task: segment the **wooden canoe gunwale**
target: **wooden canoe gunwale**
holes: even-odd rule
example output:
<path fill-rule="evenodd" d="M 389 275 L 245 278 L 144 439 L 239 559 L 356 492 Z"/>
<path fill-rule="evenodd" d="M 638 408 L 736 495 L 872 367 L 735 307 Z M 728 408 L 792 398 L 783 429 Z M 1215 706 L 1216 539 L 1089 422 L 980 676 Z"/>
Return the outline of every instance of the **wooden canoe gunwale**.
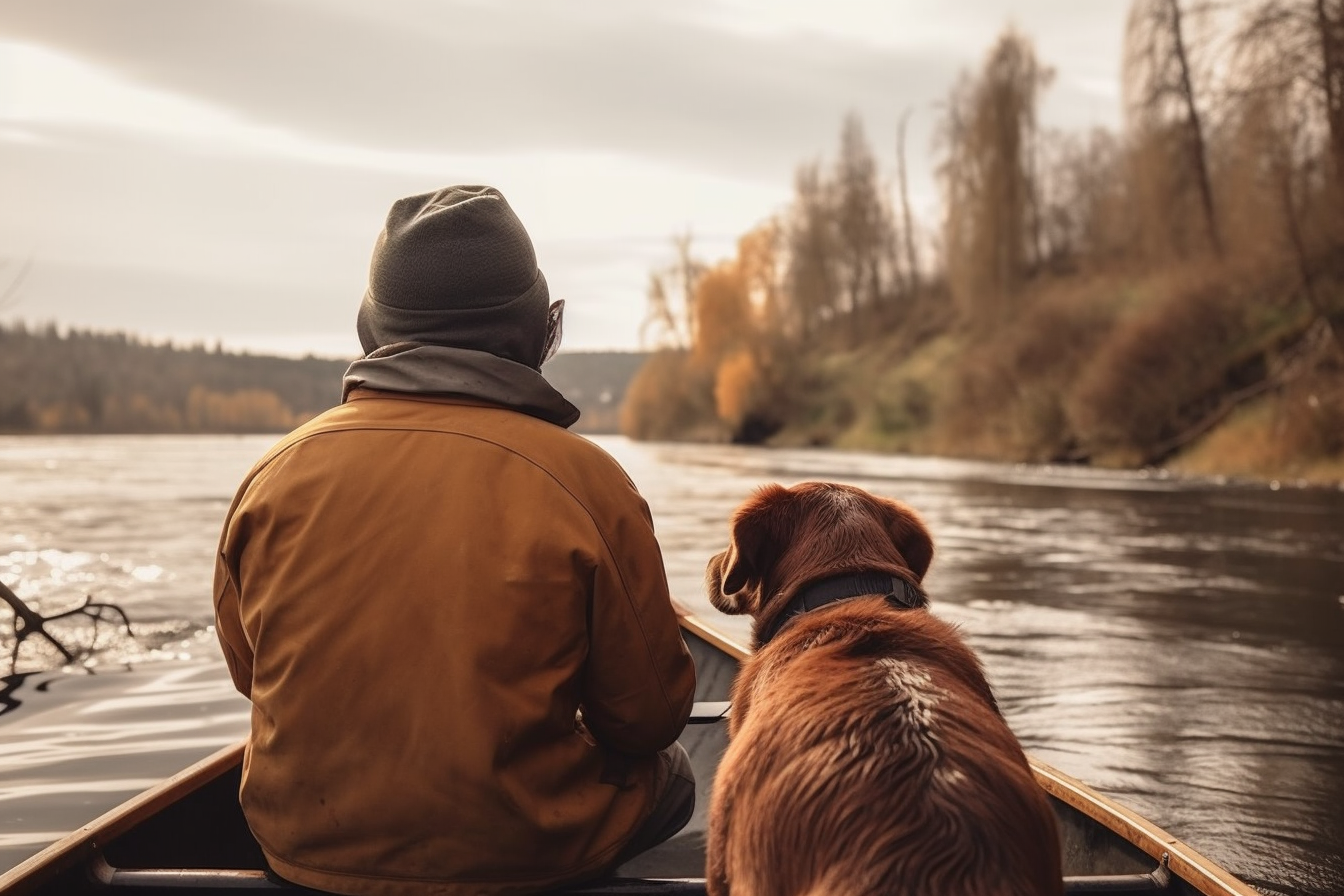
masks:
<path fill-rule="evenodd" d="M 81 863 L 92 868 L 94 863 L 101 860 L 103 845 L 131 830 L 144 821 L 241 764 L 245 742 L 241 741 L 220 749 L 98 817 L 0 876 L 0 893 L 19 894 L 30 892 L 70 868 Z"/>
<path fill-rule="evenodd" d="M 1262 896 L 1259 892 L 1236 878 L 1220 866 L 1177 838 L 1131 810 L 1097 792 L 1082 782 L 1032 757 L 1028 757 L 1037 781 L 1048 794 L 1091 818 L 1114 832 L 1156 860 L 1164 862 L 1176 876 L 1207 896 Z"/>

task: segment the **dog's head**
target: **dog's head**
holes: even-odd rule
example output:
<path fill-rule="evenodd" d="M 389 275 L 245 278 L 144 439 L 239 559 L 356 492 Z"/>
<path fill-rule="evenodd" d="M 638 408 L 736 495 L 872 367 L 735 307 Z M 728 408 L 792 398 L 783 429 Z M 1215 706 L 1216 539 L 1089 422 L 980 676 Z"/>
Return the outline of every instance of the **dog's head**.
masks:
<path fill-rule="evenodd" d="M 807 482 L 788 488 L 775 484 L 759 488 L 732 517 L 729 549 L 710 559 L 706 576 L 708 598 L 719 611 L 732 614 L 749 614 L 760 620 L 766 600 L 786 587 L 835 573 L 868 569 L 908 570 L 918 582 L 923 578 L 933 558 L 933 544 L 927 528 L 912 509 L 897 501 L 876 496 L 858 488 L 837 483 Z"/>

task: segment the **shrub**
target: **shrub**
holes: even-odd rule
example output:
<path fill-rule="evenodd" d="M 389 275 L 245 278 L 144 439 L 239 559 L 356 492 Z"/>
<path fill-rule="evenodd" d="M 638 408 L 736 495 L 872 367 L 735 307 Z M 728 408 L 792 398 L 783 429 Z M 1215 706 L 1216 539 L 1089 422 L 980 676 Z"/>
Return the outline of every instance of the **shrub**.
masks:
<path fill-rule="evenodd" d="M 1063 403 L 1079 372 L 1110 332 L 1116 286 L 1112 283 L 1101 280 L 1044 295 L 1008 325 L 966 347 L 952 373 L 952 388 L 939 412 L 942 444 L 962 447 L 961 453 L 1037 461 L 1061 458 L 1072 453 L 1075 440 Z"/>
<path fill-rule="evenodd" d="M 651 355 L 631 381 L 621 413 L 621 432 L 632 439 L 656 441 L 722 437 L 722 428 L 716 421 L 712 374 L 693 364 L 687 352 L 679 350 L 664 350 Z"/>
<path fill-rule="evenodd" d="M 1084 368 L 1065 404 L 1069 424 L 1088 453 L 1124 463 L 1152 462 L 1161 452 L 1163 446 L 1196 421 L 1232 371 L 1248 352 L 1247 298 L 1219 276 L 1204 276 L 1171 283 L 1167 295 L 1120 325 Z"/>

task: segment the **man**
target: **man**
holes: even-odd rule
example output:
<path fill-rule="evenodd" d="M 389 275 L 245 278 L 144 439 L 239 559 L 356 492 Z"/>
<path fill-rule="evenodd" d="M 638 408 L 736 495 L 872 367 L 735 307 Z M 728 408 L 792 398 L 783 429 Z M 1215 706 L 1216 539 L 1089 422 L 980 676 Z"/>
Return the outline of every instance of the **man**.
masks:
<path fill-rule="evenodd" d="M 258 462 L 241 485 L 224 525 L 215 574 L 216 627 L 234 682 L 253 704 L 240 799 L 245 814 L 275 873 L 308 887 L 349 894 L 528 893 L 595 876 L 675 833 L 690 817 L 695 790 L 686 754 L 675 742 L 689 716 L 695 681 L 692 662 L 679 632 L 647 506 L 620 467 L 594 444 L 565 430 L 579 414 L 538 372 L 559 342 L 561 302 L 552 306 L 529 237 L 502 195 L 494 188 L 464 185 L 395 202 L 377 242 L 357 327 L 366 355 L 346 372 L 343 403 L 292 432 Z"/>

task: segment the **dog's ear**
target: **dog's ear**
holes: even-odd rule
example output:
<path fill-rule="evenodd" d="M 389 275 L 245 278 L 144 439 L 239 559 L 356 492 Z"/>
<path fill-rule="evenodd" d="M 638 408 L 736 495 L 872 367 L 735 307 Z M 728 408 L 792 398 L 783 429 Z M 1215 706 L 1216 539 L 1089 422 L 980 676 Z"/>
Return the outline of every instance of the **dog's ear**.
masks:
<path fill-rule="evenodd" d="M 776 484 L 762 487 L 736 511 L 731 523 L 729 549 L 711 558 L 707 569 L 706 583 L 709 600 L 720 611 L 731 614 L 753 613 L 759 608 L 760 591 L 764 574 L 769 566 L 769 553 L 777 543 L 778 536 L 773 527 L 777 507 L 788 497 L 788 490 Z"/>
<path fill-rule="evenodd" d="M 919 515 L 911 508 L 899 502 L 887 500 L 888 522 L 888 530 L 893 543 L 916 576 L 922 580 L 932 561 L 934 549 L 931 535 Z"/>
<path fill-rule="evenodd" d="M 739 565 L 735 552 L 731 548 L 712 557 L 707 567 L 705 583 L 707 595 L 712 605 L 721 612 L 734 615 L 748 612 L 747 599 L 750 595 L 744 594 L 740 583 L 730 591 L 727 582 L 730 570 L 736 570 Z"/>

